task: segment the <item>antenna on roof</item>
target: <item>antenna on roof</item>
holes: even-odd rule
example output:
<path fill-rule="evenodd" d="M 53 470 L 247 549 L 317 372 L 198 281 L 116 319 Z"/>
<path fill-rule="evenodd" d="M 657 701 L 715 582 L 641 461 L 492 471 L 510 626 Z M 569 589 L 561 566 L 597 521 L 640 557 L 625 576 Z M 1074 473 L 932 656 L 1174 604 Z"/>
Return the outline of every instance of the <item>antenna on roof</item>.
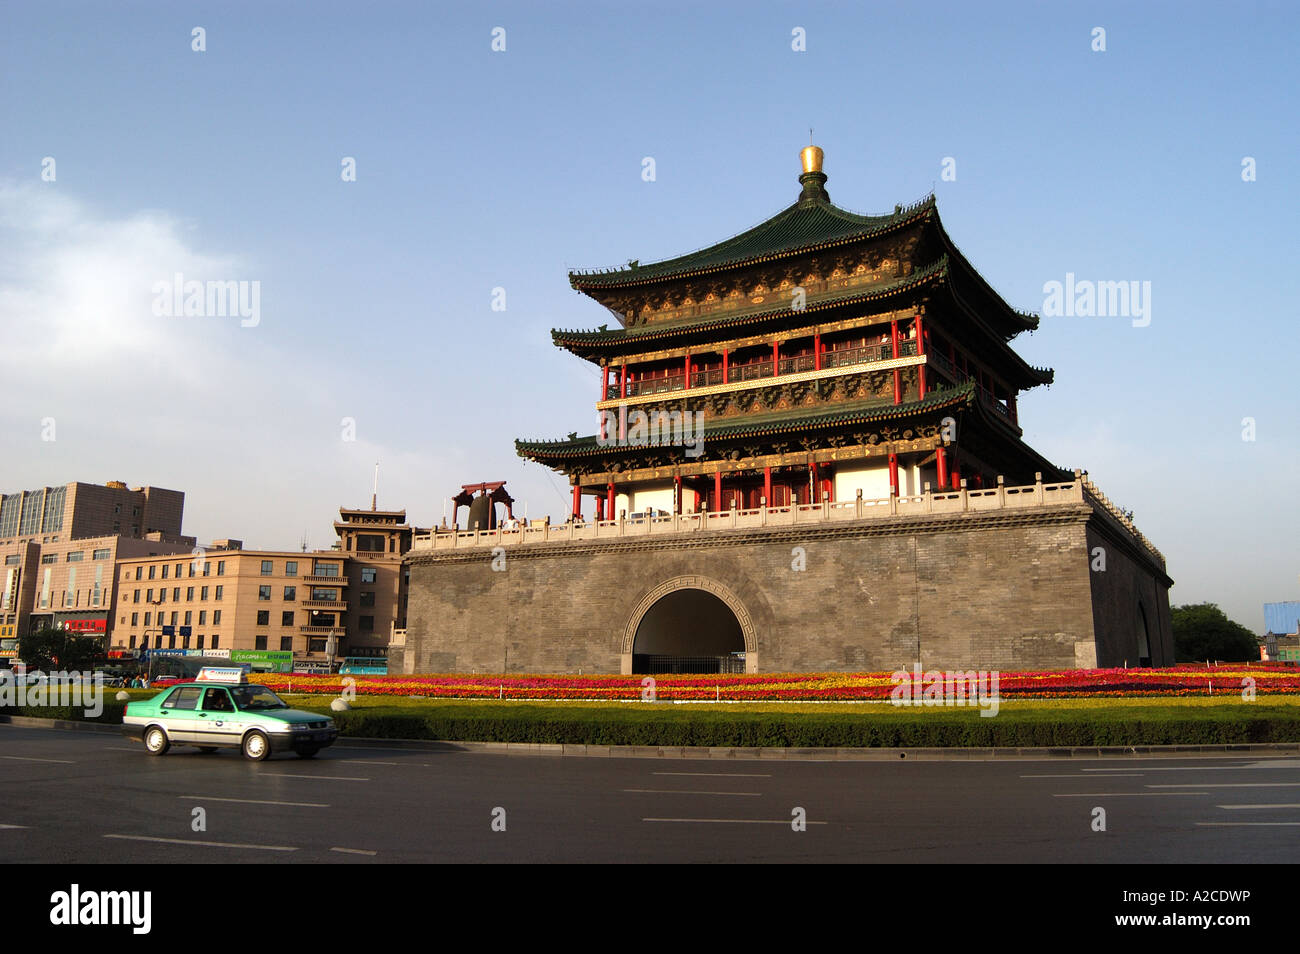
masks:
<path fill-rule="evenodd" d="M 372 512 L 377 511 L 377 488 L 378 482 L 379 462 L 376 462 L 375 466 L 373 492 L 372 493 Z"/>
<path fill-rule="evenodd" d="M 300 541 L 301 545 L 301 551 L 305 553 L 308 548 L 308 541 L 307 532 L 304 530 Z"/>

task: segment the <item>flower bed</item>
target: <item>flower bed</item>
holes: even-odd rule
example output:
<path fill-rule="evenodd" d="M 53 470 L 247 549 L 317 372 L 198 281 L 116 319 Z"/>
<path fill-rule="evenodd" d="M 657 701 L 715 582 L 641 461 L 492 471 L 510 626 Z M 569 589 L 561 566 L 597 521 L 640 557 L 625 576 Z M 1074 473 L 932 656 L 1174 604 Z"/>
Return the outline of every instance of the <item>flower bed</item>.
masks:
<path fill-rule="evenodd" d="M 1249 678 L 1257 695 L 1300 694 L 1300 672 L 1293 668 L 1256 663 L 1209 667 L 1183 666 L 1164 669 L 1116 669 L 1000 672 L 998 690 L 1000 698 L 1069 698 L 1137 696 L 1219 696 L 1240 698 Z M 336 695 L 344 690 L 345 680 L 352 680 L 357 694 L 464 699 L 640 700 L 646 690 L 643 676 L 490 675 L 324 676 L 289 674 L 255 674 L 253 679 L 275 690 Z M 899 681 L 889 672 L 865 673 L 716 675 L 664 675 L 653 677 L 655 698 L 659 701 L 703 700 L 750 701 L 853 701 L 888 700 Z M 937 677 L 950 690 L 961 676 L 953 672 L 923 672 L 919 680 L 911 673 L 916 692 L 934 685 Z"/>

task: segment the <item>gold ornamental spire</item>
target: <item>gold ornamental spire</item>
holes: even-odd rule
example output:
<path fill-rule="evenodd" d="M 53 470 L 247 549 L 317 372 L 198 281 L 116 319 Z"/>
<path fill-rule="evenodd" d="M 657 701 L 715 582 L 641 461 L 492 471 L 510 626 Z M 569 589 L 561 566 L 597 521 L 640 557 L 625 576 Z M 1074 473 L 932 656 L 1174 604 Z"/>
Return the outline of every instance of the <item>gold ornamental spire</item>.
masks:
<path fill-rule="evenodd" d="M 814 145 L 809 145 L 800 152 L 803 171 L 805 173 L 822 172 L 824 153 L 822 149 Z"/>

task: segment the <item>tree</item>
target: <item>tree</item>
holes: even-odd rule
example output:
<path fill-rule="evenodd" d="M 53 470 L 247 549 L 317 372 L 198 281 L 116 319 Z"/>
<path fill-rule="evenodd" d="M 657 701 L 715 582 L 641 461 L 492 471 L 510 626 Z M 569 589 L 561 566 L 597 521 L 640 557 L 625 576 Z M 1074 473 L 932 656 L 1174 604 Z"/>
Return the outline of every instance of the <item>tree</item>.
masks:
<path fill-rule="evenodd" d="M 1229 619 L 1215 603 L 1179 605 L 1171 609 L 1171 620 L 1177 662 L 1213 661 L 1238 662 L 1259 659 L 1259 644 L 1256 636 L 1245 627 Z"/>
<path fill-rule="evenodd" d="M 56 670 L 69 671 L 89 670 L 104 658 L 104 652 L 99 638 L 79 634 L 68 630 L 47 626 L 19 640 L 18 654 L 20 658 L 29 669 L 47 672 Z"/>

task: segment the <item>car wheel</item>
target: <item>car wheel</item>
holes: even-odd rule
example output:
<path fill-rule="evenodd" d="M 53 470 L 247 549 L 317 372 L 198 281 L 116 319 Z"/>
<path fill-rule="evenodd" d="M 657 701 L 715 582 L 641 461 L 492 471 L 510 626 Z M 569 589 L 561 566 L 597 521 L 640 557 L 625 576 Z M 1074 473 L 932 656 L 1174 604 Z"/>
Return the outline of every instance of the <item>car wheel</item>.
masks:
<path fill-rule="evenodd" d="M 218 747 L 212 746 L 200 746 L 199 751 L 204 754 L 208 754 L 215 753 L 218 749 Z"/>
<path fill-rule="evenodd" d="M 295 751 L 299 758 L 308 759 L 315 757 L 320 749 L 316 747 L 303 747 L 305 748 L 296 749 Z"/>
<path fill-rule="evenodd" d="M 143 738 L 146 749 L 151 755 L 160 756 L 165 754 L 170 747 L 170 742 L 165 732 L 160 727 L 152 726 L 146 730 Z"/>
<path fill-rule="evenodd" d="M 249 733 L 244 737 L 241 748 L 244 758 L 253 761 L 263 761 L 270 753 L 270 745 L 267 736 L 258 730 Z"/>

